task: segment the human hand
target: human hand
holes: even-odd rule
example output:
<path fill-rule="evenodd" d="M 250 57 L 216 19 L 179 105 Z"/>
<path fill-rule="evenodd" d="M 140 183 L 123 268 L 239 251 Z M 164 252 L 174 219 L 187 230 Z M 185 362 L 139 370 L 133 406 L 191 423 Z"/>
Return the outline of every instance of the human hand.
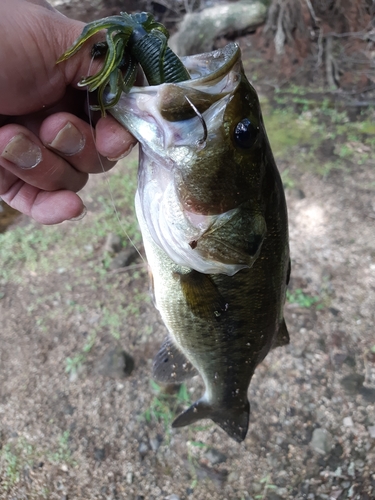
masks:
<path fill-rule="evenodd" d="M 0 25 L 2 33 L 2 45 L 0 56 L 0 195 L 6 203 L 44 224 L 54 224 L 76 217 L 85 212 L 83 202 L 76 193 L 86 184 L 89 173 L 96 173 L 112 168 L 118 158 L 126 155 L 136 143 L 135 139 L 111 117 L 99 118 L 95 123 L 95 129 L 87 122 L 87 92 L 77 89 L 77 83 L 87 74 L 91 63 L 90 44 L 84 47 L 80 54 L 56 66 L 56 61 L 81 33 L 84 24 L 67 18 L 55 10 L 45 0 L 0 0 Z M 92 72 L 99 70 L 94 60 Z"/>

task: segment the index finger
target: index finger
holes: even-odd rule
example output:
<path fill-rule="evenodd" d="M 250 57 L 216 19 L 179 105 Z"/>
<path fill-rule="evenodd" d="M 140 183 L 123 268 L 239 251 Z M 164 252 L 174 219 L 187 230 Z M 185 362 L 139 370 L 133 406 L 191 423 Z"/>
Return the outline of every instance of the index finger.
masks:
<path fill-rule="evenodd" d="M 98 173 L 106 171 L 114 166 L 114 161 L 127 155 L 131 150 L 136 142 L 135 138 L 111 117 L 101 118 L 94 129 L 85 121 L 70 113 L 62 112 L 51 115 L 44 120 L 39 131 L 39 136 L 44 145 L 61 156 L 75 168 L 79 171 L 87 173 Z"/>

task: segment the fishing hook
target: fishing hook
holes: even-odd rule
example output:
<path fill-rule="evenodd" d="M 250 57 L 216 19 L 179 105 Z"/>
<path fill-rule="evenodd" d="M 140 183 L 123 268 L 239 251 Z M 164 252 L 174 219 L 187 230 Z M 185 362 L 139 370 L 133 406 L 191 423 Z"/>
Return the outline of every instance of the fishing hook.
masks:
<path fill-rule="evenodd" d="M 192 102 L 186 95 L 185 98 L 196 114 L 200 121 L 202 125 L 203 129 L 203 137 L 197 141 L 198 145 L 204 147 L 207 140 L 208 134 L 207 126 L 203 116 Z"/>

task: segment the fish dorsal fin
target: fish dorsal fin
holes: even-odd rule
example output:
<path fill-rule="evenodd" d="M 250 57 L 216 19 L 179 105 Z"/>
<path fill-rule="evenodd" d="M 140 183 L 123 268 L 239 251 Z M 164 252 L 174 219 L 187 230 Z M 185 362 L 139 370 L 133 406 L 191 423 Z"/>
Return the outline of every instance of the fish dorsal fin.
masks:
<path fill-rule="evenodd" d="M 245 439 L 248 429 L 250 409 L 250 405 L 248 401 L 245 401 L 241 406 L 230 406 L 218 409 L 216 409 L 212 406 L 203 398 L 202 398 L 191 406 L 184 412 L 177 417 L 172 424 L 172 427 L 181 427 L 192 424 L 199 420 L 208 418 L 212 420 L 218 425 L 232 438 L 237 442 L 241 442 Z"/>
<path fill-rule="evenodd" d="M 153 367 L 153 378 L 159 382 L 171 384 L 172 383 L 180 383 L 198 374 L 193 365 L 189 362 L 181 351 L 177 348 L 168 336 L 164 341 L 159 351 L 154 360 Z"/>
<path fill-rule="evenodd" d="M 290 340 L 290 339 L 286 324 L 284 318 L 281 323 L 276 337 L 273 343 L 272 348 L 280 347 L 289 344 Z"/>

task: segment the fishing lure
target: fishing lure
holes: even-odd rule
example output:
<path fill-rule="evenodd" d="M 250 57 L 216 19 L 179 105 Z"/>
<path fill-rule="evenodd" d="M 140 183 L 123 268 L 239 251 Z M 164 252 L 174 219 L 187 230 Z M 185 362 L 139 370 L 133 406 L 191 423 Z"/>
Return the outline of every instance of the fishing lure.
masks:
<path fill-rule="evenodd" d="M 149 85 L 158 85 L 162 83 L 176 83 L 191 79 L 189 73 L 179 58 L 167 45 L 169 34 L 165 26 L 155 20 L 151 14 L 145 12 L 133 14 L 122 12 L 118 15 L 107 17 L 87 24 L 79 37 L 69 49 L 58 59 L 57 63 L 66 60 L 78 52 L 84 43 L 95 34 L 106 28 L 106 41 L 95 44 L 91 53 L 95 57 L 105 55 L 104 64 L 100 71 L 94 75 L 82 79 L 78 86 L 87 87 L 90 92 L 98 90 L 98 106 L 92 109 L 99 109 L 105 115 L 106 110 L 116 105 L 123 91 L 126 93 L 131 89 L 135 82 L 137 71 L 137 65 L 141 66 Z"/>

